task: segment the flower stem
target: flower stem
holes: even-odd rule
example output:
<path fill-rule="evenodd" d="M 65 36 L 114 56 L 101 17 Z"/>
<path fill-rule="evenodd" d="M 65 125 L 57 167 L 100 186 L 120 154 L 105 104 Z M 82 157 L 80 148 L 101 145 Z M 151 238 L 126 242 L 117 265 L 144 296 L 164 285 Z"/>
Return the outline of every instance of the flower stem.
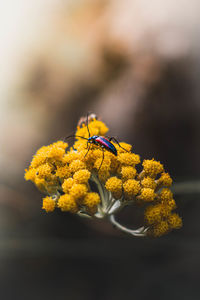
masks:
<path fill-rule="evenodd" d="M 109 218 L 110 222 L 120 230 L 127 233 L 132 235 L 134 236 L 138 236 L 143 237 L 141 236 L 146 236 L 148 228 L 142 227 L 139 228 L 135 230 L 129 229 L 117 222 L 114 215 L 113 214 L 109 216 Z"/>

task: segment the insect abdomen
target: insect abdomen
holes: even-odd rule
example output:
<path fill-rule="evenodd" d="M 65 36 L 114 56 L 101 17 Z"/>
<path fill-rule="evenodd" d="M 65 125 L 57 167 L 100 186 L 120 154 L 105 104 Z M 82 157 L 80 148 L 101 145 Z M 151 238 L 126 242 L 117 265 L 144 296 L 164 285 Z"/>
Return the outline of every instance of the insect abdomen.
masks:
<path fill-rule="evenodd" d="M 111 152 L 112 153 L 117 156 L 117 151 L 115 147 L 110 141 L 103 137 L 99 136 L 96 138 L 96 141 L 107 150 Z"/>

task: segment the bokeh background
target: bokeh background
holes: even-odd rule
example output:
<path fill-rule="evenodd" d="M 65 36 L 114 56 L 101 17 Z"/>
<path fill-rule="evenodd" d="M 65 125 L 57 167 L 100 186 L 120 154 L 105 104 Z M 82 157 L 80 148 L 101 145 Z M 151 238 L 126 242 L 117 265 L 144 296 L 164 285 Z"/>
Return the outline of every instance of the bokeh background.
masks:
<path fill-rule="evenodd" d="M 24 181 L 24 170 L 29 164 L 33 155 L 38 148 L 64 137 L 75 130 L 78 119 L 89 111 L 96 113 L 110 127 L 110 135 L 133 144 L 133 150 L 143 158 L 160 160 L 173 178 L 175 183 L 196 182 L 200 179 L 200 27 L 200 3 L 196 0 L 167 0 L 61 0 L 7 0 L 0 3 L 0 167 L 0 299 L 49 299 L 89 300 L 98 299 L 110 300 L 131 299 L 183 299 L 200 300 L 199 280 L 200 274 L 200 236 L 199 217 L 200 205 L 198 187 L 194 190 L 179 192 L 175 196 L 184 225 L 182 229 L 158 239 L 135 238 L 124 235 L 105 222 L 88 221 L 66 213 L 56 212 L 48 214 L 41 210 L 41 195 L 31 183 Z M 130 209 L 122 216 L 122 222 L 132 226 L 135 213 Z"/>

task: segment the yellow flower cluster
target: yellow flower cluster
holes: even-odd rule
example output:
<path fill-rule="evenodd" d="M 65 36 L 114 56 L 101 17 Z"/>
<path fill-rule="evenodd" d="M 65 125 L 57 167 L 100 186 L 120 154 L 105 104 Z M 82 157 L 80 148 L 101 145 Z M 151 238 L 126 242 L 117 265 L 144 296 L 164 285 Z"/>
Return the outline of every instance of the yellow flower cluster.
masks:
<path fill-rule="evenodd" d="M 43 201 L 43 209 L 47 212 L 51 212 L 57 207 L 64 211 L 75 213 L 82 212 L 92 216 L 96 214 L 103 201 L 99 194 L 91 188 L 91 182 L 92 176 L 96 176 L 103 187 L 112 195 L 113 199 L 121 201 L 122 204 L 133 202 L 137 204 L 144 205 L 145 209 L 144 219 L 148 228 L 148 233 L 154 236 L 160 236 L 168 232 L 172 229 L 181 227 L 181 220 L 179 216 L 171 211 L 177 207 L 169 188 L 172 184 L 172 180 L 168 173 L 165 172 L 162 164 L 154 160 L 144 160 L 142 164 L 143 168 L 139 173 L 136 165 L 140 164 L 140 156 L 131 152 L 131 145 L 124 143 L 112 143 L 115 147 L 117 151 L 117 156 L 105 148 L 103 156 L 102 150 L 98 145 L 90 144 L 88 149 L 88 137 L 94 135 L 103 136 L 107 133 L 108 129 L 104 123 L 94 117 L 89 120 L 88 128 L 84 121 L 77 127 L 76 136 L 76 140 L 72 148 L 67 151 L 68 144 L 62 141 L 56 142 L 48 146 L 43 147 L 37 151 L 33 158 L 29 168 L 25 173 L 25 179 L 34 182 L 38 189 L 47 194 Z"/>

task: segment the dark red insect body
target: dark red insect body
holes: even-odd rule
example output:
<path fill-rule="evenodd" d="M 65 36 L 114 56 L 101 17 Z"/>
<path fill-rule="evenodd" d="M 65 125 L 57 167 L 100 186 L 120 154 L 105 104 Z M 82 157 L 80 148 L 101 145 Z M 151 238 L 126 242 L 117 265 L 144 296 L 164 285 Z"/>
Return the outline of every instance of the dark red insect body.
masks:
<path fill-rule="evenodd" d="M 117 156 L 117 151 L 114 145 L 106 138 L 102 136 L 99 136 L 95 135 L 93 136 L 88 138 L 88 143 L 93 144 L 94 144 L 101 147 L 101 148 L 106 150 L 112 153 L 116 156 Z"/>

